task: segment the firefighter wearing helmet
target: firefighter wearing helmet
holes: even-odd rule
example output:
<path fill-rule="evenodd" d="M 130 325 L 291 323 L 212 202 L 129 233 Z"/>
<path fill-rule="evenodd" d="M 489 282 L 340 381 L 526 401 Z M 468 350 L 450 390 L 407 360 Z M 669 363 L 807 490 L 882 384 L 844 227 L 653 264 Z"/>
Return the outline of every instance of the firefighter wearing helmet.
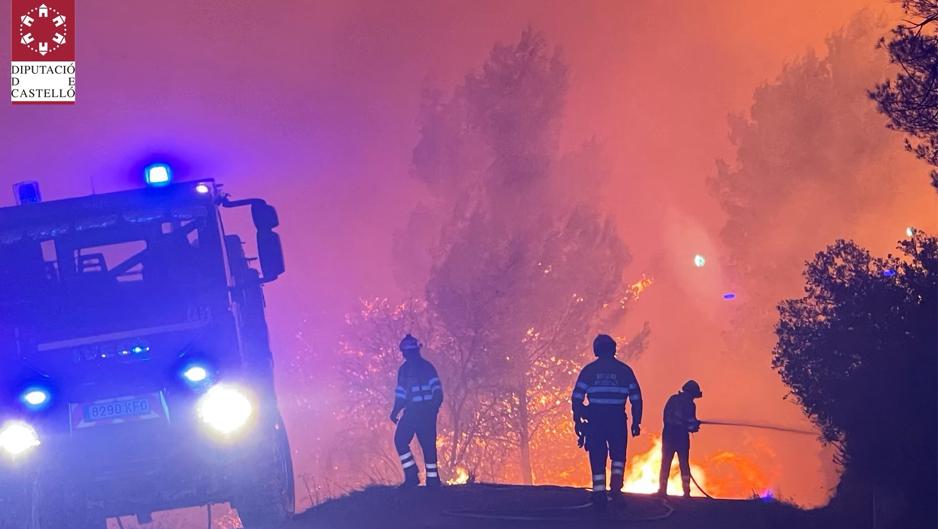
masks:
<path fill-rule="evenodd" d="M 394 404 L 389 419 L 397 425 L 394 437 L 395 447 L 399 456 L 405 479 L 401 488 L 415 487 L 419 485 L 419 471 L 409 444 L 416 435 L 423 453 L 426 470 L 426 486 L 436 487 L 441 484 L 437 462 L 436 434 L 437 430 L 437 416 L 443 401 L 443 392 L 442 385 L 436 370 L 432 364 L 420 355 L 421 345 L 416 338 L 408 334 L 402 340 L 399 347 L 405 359 L 398 372 Z"/>
<path fill-rule="evenodd" d="M 639 436 L 642 417 L 642 399 L 639 384 L 631 368 L 615 358 L 616 343 L 610 336 L 602 334 L 596 337 L 593 343 L 593 350 L 597 359 L 584 367 L 578 377 L 572 393 L 572 402 L 574 425 L 581 445 L 588 451 L 592 477 L 592 497 L 594 509 L 601 510 L 605 508 L 607 499 L 606 484 L 606 459 L 611 460 L 610 494 L 614 501 L 622 501 L 622 495 L 628 434 L 627 430 L 626 401 L 630 402 L 633 415 L 631 436 Z M 588 405 L 584 405 L 584 399 L 588 399 Z"/>
<path fill-rule="evenodd" d="M 678 456 L 684 498 L 690 496 L 690 483 L 691 477 L 689 461 L 690 434 L 699 430 L 700 422 L 697 418 L 694 400 L 703 396 L 700 386 L 695 380 L 689 380 L 684 384 L 679 392 L 669 398 L 664 409 L 664 428 L 662 438 L 662 456 L 659 477 L 659 487 L 658 494 L 662 496 L 666 495 L 671 463 L 675 454 Z"/>

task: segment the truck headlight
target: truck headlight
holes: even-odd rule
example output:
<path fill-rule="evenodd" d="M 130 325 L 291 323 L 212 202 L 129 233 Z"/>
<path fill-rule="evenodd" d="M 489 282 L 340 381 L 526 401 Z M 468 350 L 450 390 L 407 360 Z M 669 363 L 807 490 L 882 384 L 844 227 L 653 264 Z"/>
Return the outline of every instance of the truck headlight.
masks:
<path fill-rule="evenodd" d="M 40 445 L 40 441 L 38 435 L 33 427 L 26 423 L 21 421 L 7 421 L 0 429 L 0 448 L 10 456 L 15 457 L 20 455 Z"/>
<path fill-rule="evenodd" d="M 197 404 L 197 412 L 200 419 L 219 433 L 229 435 L 244 427 L 252 417 L 254 412 L 254 407 L 247 395 L 242 391 L 229 385 L 219 384 L 210 388 L 199 400 Z"/>
<path fill-rule="evenodd" d="M 49 391 L 44 388 L 36 387 L 28 389 L 22 393 L 20 399 L 30 410 L 38 410 L 44 407 L 49 403 L 51 396 Z"/>
<path fill-rule="evenodd" d="M 207 369 L 201 365 L 196 364 L 188 367 L 182 372 L 183 378 L 188 382 L 194 384 L 198 384 L 206 381 L 209 377 L 209 373 Z"/>

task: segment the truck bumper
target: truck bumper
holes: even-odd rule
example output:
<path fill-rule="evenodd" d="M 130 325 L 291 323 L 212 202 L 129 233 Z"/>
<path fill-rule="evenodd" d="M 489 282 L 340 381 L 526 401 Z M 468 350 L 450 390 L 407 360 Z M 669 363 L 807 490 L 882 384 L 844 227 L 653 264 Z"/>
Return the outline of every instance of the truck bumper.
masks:
<path fill-rule="evenodd" d="M 37 479 L 43 490 L 52 492 L 57 501 L 67 501 L 67 511 L 82 510 L 103 517 L 143 514 L 164 510 L 231 501 L 237 494 L 239 486 L 249 479 L 255 456 L 263 452 L 261 444 L 269 441 L 273 424 L 259 419 L 229 439 L 219 439 L 194 419 L 173 423 L 156 420 L 107 425 L 75 431 L 42 436 L 42 444 L 14 466 L 6 462 L 0 462 L 2 493 L 11 503 L 35 488 Z"/>

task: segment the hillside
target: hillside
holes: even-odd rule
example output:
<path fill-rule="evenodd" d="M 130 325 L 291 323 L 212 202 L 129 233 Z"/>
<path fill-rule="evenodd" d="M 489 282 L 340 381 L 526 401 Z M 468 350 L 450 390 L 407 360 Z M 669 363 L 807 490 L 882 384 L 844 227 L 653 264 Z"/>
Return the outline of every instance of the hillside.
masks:
<path fill-rule="evenodd" d="M 283 529 L 355 528 L 412 529 L 495 529 L 521 527 L 535 527 L 539 529 L 568 528 L 580 523 L 588 523 L 591 529 L 634 526 L 662 529 L 749 528 L 753 529 L 803 527 L 808 523 L 810 514 L 777 502 L 669 498 L 666 502 L 650 496 L 628 494 L 625 508 L 612 508 L 604 515 L 596 515 L 588 505 L 590 495 L 585 490 L 561 487 L 534 487 L 483 485 L 450 486 L 440 490 L 421 489 L 402 491 L 386 487 L 373 487 L 325 503 L 299 515 Z"/>

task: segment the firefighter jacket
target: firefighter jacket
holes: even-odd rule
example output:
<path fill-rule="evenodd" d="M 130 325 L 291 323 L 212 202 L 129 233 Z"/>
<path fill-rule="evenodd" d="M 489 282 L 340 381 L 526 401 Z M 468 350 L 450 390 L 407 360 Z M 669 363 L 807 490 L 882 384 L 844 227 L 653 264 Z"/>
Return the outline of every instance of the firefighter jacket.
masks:
<path fill-rule="evenodd" d="M 611 356 L 600 358 L 585 366 L 579 375 L 572 393 L 573 412 L 575 420 L 585 416 L 589 420 L 605 417 L 624 417 L 626 400 L 632 404 L 633 424 L 638 425 L 642 419 L 642 399 L 639 384 L 631 368 L 624 363 Z M 589 407 L 583 405 L 584 398 L 588 399 Z"/>
<path fill-rule="evenodd" d="M 406 411 L 438 411 L 443 401 L 443 388 L 436 370 L 432 364 L 422 357 L 418 356 L 405 361 L 399 369 L 395 397 L 394 411 L 396 412 L 402 409 Z"/>
<path fill-rule="evenodd" d="M 696 405 L 693 400 L 689 395 L 682 391 L 670 397 L 665 406 L 663 415 L 664 425 L 664 429 L 663 433 L 665 436 L 674 435 L 682 436 L 697 430 L 700 424 L 696 416 Z"/>

